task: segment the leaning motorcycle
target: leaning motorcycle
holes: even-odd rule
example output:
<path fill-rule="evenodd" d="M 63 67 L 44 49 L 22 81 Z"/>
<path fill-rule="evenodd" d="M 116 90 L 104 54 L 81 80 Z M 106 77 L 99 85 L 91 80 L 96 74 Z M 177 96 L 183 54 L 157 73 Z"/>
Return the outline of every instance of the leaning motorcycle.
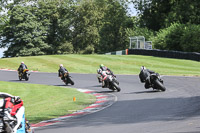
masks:
<path fill-rule="evenodd" d="M 61 77 L 61 78 L 66 85 L 70 84 L 73 85 L 74 85 L 74 82 L 71 78 L 71 77 L 68 72 L 64 74 L 64 78 Z"/>
<path fill-rule="evenodd" d="M 20 82 L 23 78 L 24 79 L 27 81 L 29 80 L 30 73 L 28 69 L 24 69 L 22 73 L 19 73 L 18 77 L 19 75 L 19 78 Z"/>
<path fill-rule="evenodd" d="M 16 117 L 17 118 L 19 119 L 14 120 L 9 117 L 8 118 L 8 113 L 5 112 L 10 112 L 11 109 L 6 109 L 5 107 L 5 103 L 3 103 L 7 100 L 1 99 L 0 102 L 0 133 L 34 133 L 34 132 L 33 128 L 32 130 L 29 123 L 25 118 L 25 109 L 23 105 L 17 112 Z M 20 122 L 17 122 L 18 121 Z"/>
<path fill-rule="evenodd" d="M 166 89 L 163 83 L 163 81 L 158 73 L 155 73 L 150 75 L 150 80 L 151 84 L 150 84 L 153 89 L 162 90 L 160 91 L 165 91 Z"/>
<path fill-rule="evenodd" d="M 115 91 L 115 90 L 119 92 L 120 90 L 121 92 L 121 88 L 119 87 L 119 83 L 116 78 L 117 77 L 111 74 L 107 74 L 104 78 L 105 79 L 102 79 L 105 85 L 103 86 L 110 89 L 114 91 Z"/>

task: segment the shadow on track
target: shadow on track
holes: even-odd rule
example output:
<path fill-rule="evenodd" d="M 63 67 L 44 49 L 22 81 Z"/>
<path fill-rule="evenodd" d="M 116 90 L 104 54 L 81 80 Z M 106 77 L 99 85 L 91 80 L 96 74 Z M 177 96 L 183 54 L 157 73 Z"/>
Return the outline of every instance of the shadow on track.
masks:
<path fill-rule="evenodd" d="M 19 79 L 17 80 L 9 80 L 9 82 L 21 82 L 25 80 L 20 81 Z"/>
<path fill-rule="evenodd" d="M 107 91 L 97 91 L 97 93 L 112 93 L 116 91 L 109 90 Z"/>
<path fill-rule="evenodd" d="M 103 87 L 100 85 L 96 85 L 94 86 L 90 86 L 93 87 Z"/>
<path fill-rule="evenodd" d="M 56 86 L 60 86 L 64 87 L 69 86 L 69 87 L 74 85 L 69 85 L 63 84 L 61 85 L 53 85 Z"/>
<path fill-rule="evenodd" d="M 153 93 L 162 92 L 158 90 L 150 90 L 148 91 L 142 91 L 129 93 L 127 94 L 138 94 L 149 93 Z"/>

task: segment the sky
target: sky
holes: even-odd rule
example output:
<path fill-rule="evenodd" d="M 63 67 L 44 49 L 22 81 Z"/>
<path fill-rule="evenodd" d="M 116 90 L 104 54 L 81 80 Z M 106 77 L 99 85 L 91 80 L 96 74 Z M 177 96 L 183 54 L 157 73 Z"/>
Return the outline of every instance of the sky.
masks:
<path fill-rule="evenodd" d="M 132 16 L 136 16 L 136 11 L 133 7 L 133 4 L 129 4 L 129 8 L 130 8 L 129 12 L 131 15 Z M 0 48 L 0 58 L 4 57 L 3 56 L 3 52 L 7 49 L 3 48 Z"/>
<path fill-rule="evenodd" d="M 3 52 L 7 49 L 3 48 L 0 48 L 0 58 L 3 57 Z"/>

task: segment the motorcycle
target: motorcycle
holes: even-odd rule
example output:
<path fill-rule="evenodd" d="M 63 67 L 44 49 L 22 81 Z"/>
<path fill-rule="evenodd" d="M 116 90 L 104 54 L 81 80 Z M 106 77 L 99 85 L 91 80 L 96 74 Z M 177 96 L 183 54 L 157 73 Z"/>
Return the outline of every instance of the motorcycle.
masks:
<path fill-rule="evenodd" d="M 119 88 L 119 83 L 116 78 L 117 77 L 113 75 L 105 72 L 101 72 L 104 74 L 102 75 L 106 75 L 102 80 L 102 81 L 104 85 L 104 87 L 108 88 L 114 91 L 116 90 L 116 91 L 120 92 L 121 90 L 120 86 Z"/>
<path fill-rule="evenodd" d="M 163 81 L 158 73 L 154 73 L 150 75 L 150 87 L 152 87 L 154 89 L 158 90 L 165 91 L 166 89 L 164 85 Z"/>
<path fill-rule="evenodd" d="M 34 133 L 34 132 L 33 128 L 32 130 L 29 123 L 25 118 L 25 109 L 23 105 L 17 112 L 15 120 L 13 118 L 11 119 L 8 115 L 8 111 L 9 113 L 10 109 L 6 109 L 5 106 L 7 104 L 3 103 L 7 100 L 1 99 L 0 102 L 0 132 L 3 133 Z"/>
<path fill-rule="evenodd" d="M 28 69 L 24 69 L 22 73 L 19 73 L 19 80 L 22 81 L 20 80 L 25 79 L 27 82 L 29 79 L 30 73 Z"/>
<path fill-rule="evenodd" d="M 74 82 L 71 78 L 71 77 L 68 72 L 64 74 L 64 76 L 63 78 L 61 74 L 61 78 L 66 85 L 67 85 L 69 84 L 74 85 Z"/>

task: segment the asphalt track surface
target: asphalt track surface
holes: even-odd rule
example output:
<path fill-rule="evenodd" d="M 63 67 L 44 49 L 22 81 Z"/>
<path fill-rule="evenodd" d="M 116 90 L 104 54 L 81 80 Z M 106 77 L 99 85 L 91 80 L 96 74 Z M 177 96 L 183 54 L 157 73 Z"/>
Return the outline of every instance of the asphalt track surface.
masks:
<path fill-rule="evenodd" d="M 89 89 L 99 91 L 106 93 L 111 93 L 117 96 L 117 101 L 113 105 L 98 112 L 64 121 L 53 125 L 39 128 L 34 131 L 37 133 L 200 133 L 200 77 L 187 77 L 165 76 L 163 77 L 165 85 L 167 89 L 165 92 L 157 92 L 150 89 L 144 89 L 144 85 L 140 83 L 139 79 L 137 75 L 117 75 L 117 79 L 120 81 L 121 92 L 111 92 L 106 88 L 101 88 L 98 82 L 95 74 L 71 74 L 75 83 L 74 88 L 78 88 Z M 21 82 L 37 84 L 43 84 L 59 86 L 64 86 L 63 82 L 58 78 L 57 73 L 31 73 L 30 80 L 28 81 L 21 81 Z M 18 82 L 17 72 L 0 71 L 0 80 L 3 81 Z"/>

